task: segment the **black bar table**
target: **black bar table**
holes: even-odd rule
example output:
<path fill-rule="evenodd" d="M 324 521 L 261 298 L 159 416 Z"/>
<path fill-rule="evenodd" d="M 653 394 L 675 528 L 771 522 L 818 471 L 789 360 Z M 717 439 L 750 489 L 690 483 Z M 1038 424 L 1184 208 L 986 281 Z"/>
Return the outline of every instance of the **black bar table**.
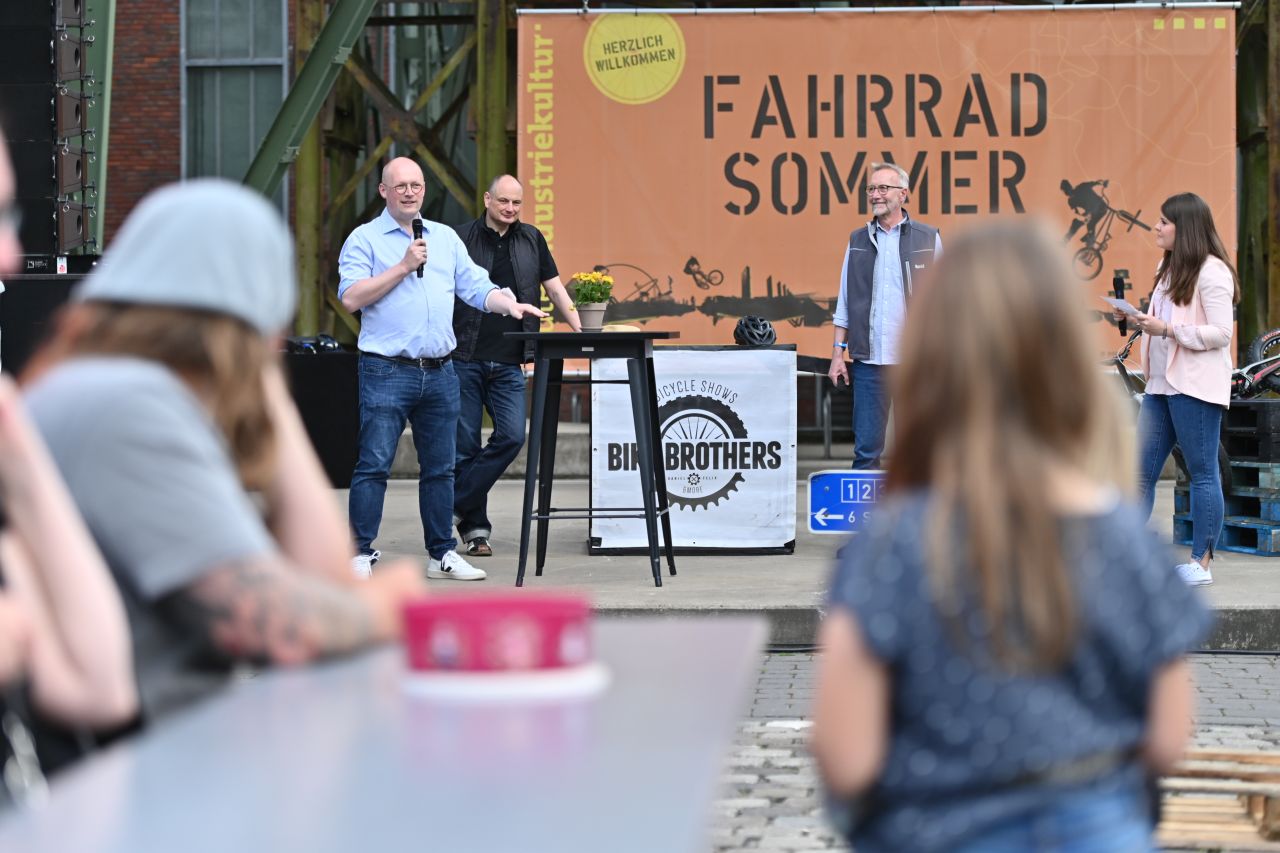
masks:
<path fill-rule="evenodd" d="M 537 549 L 535 574 L 541 576 L 545 565 L 548 523 L 553 518 L 641 517 L 645 519 L 651 568 L 655 586 L 662 587 L 658 531 L 660 521 L 669 572 L 676 575 L 659 423 L 652 351 L 653 341 L 679 338 L 677 332 L 631 331 L 627 332 L 508 332 L 506 337 L 534 343 L 534 382 L 516 587 L 523 586 L 528 553 L 531 521 L 537 520 Z M 632 413 L 636 431 L 638 466 L 643 496 L 643 506 L 598 509 L 593 507 L 556 508 L 550 507 L 562 385 L 607 380 L 563 379 L 564 359 L 601 359 L 626 358 Z M 533 506 L 536 484 L 538 497 L 537 512 Z"/>

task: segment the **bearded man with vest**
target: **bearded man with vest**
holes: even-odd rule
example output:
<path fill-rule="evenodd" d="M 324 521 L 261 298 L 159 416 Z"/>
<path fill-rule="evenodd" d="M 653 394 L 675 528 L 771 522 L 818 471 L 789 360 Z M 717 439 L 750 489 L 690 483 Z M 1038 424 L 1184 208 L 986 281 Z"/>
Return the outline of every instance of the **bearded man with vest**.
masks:
<path fill-rule="evenodd" d="M 851 383 L 853 396 L 854 469 L 879 469 L 890 405 L 887 376 L 888 368 L 897 362 L 897 344 L 912 291 L 913 281 L 943 253 L 939 230 L 909 217 L 904 205 L 910 198 L 909 174 L 901 167 L 891 163 L 875 163 L 870 166 L 867 193 L 874 219 L 851 233 L 845 254 L 836 309 L 833 317 L 834 331 L 833 354 L 828 374 L 834 384 Z"/>
<path fill-rule="evenodd" d="M 460 300 L 455 304 L 453 324 L 457 345 L 453 355 L 460 391 L 461 411 L 457 426 L 454 505 L 454 520 L 469 557 L 491 557 L 491 523 L 487 515 L 487 494 L 518 454 L 525 440 L 525 378 L 521 365 L 532 358 L 533 343 L 508 340 L 504 333 L 517 331 L 536 332 L 539 328 L 538 318 L 527 316 L 523 320 L 479 312 Z M 473 262 L 488 271 L 492 282 L 515 293 L 519 302 L 541 303 L 541 288 L 575 332 L 582 329 L 543 234 L 536 227 L 519 221 L 524 188 L 515 177 L 502 174 L 493 180 L 484 196 L 485 212 L 481 217 L 456 228 Z M 488 411 L 494 427 L 487 443 L 481 444 L 483 412 Z"/>

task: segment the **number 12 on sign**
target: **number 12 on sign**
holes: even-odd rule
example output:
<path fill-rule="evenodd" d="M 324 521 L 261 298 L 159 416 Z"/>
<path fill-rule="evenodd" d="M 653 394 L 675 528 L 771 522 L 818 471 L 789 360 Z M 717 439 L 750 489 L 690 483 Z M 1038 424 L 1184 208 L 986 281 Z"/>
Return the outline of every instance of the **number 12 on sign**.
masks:
<path fill-rule="evenodd" d="M 877 470 L 853 471 L 845 469 L 815 472 L 809 476 L 809 500 L 808 515 L 810 532 L 821 534 L 845 534 L 858 532 L 864 529 L 874 507 L 883 494 L 885 472 Z"/>

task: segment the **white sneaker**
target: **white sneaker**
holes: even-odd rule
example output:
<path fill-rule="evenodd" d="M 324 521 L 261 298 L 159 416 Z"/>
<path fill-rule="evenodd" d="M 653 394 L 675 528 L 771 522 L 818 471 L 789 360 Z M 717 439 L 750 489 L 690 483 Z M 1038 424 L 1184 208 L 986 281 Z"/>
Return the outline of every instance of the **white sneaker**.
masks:
<path fill-rule="evenodd" d="M 380 552 L 376 550 L 368 554 L 359 554 L 354 557 L 352 561 L 352 569 L 355 576 L 360 579 L 367 579 L 371 577 L 372 571 L 372 566 L 380 559 Z"/>
<path fill-rule="evenodd" d="M 1178 565 L 1176 569 L 1180 578 L 1189 586 L 1211 585 L 1213 581 L 1210 570 L 1202 566 L 1194 560 L 1187 563 Z"/>
<path fill-rule="evenodd" d="M 475 581 L 486 579 L 486 572 L 471 565 L 458 553 L 452 551 L 445 554 L 441 560 L 429 559 L 425 575 L 429 578 Z"/>

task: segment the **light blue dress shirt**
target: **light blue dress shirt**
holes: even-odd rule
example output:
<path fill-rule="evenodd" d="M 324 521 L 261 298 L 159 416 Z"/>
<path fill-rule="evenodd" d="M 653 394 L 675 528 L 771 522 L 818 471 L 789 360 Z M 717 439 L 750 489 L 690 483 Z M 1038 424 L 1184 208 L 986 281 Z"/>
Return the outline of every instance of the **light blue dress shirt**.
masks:
<path fill-rule="evenodd" d="M 487 272 L 473 262 L 455 230 L 442 224 L 423 219 L 423 235 L 427 245 L 428 258 L 422 279 L 413 271 L 381 298 L 362 309 L 359 350 L 389 356 L 441 358 L 455 350 L 456 342 L 452 326 L 455 295 L 467 304 L 483 312 L 487 294 L 496 289 Z M 385 209 L 377 219 L 356 228 L 344 243 L 339 259 L 339 298 L 353 284 L 384 272 L 401 261 L 412 239 Z"/>
<path fill-rule="evenodd" d="M 869 340 L 870 352 L 864 363 L 880 365 L 897 364 L 898 342 L 905 317 L 906 299 L 899 249 L 902 223 L 908 219 L 904 212 L 904 219 L 887 231 L 875 220 L 874 238 L 877 246 L 877 256 L 873 275 L 871 311 L 869 321 L 870 335 Z M 848 329 L 846 294 L 849 248 L 846 244 L 841 273 L 837 304 L 833 317 L 833 325 Z M 935 257 L 940 257 L 942 253 L 940 234 L 935 236 Z"/>

